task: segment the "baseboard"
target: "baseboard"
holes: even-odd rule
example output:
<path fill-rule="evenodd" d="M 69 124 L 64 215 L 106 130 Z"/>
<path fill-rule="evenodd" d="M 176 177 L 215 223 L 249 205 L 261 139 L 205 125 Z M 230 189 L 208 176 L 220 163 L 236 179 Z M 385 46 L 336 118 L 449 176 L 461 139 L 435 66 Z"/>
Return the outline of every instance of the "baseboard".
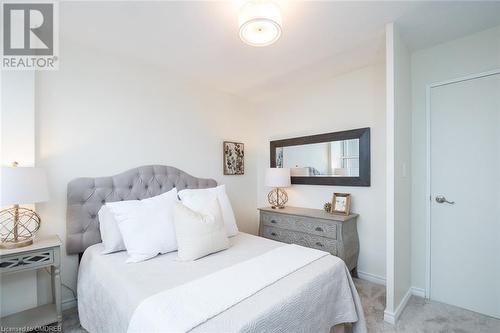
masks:
<path fill-rule="evenodd" d="M 386 310 L 384 312 L 384 321 L 390 324 L 395 325 L 396 321 L 395 316 L 395 314 Z"/>
<path fill-rule="evenodd" d="M 383 277 L 373 274 L 365 272 L 359 271 L 357 273 L 359 278 L 376 284 L 382 285 L 386 285 L 386 281 L 385 277 Z"/>
<path fill-rule="evenodd" d="M 384 321 L 389 323 L 395 325 L 401 314 L 405 308 L 409 300 L 412 295 L 412 287 L 410 287 L 399 304 L 394 312 L 392 312 L 385 310 L 384 313 Z"/>
<path fill-rule="evenodd" d="M 61 306 L 63 311 L 73 308 L 77 306 L 77 300 L 76 298 L 73 298 L 69 299 L 63 300 Z"/>
<path fill-rule="evenodd" d="M 416 287 L 411 287 L 410 290 L 411 290 L 411 294 L 415 296 L 425 298 L 425 289 Z"/>

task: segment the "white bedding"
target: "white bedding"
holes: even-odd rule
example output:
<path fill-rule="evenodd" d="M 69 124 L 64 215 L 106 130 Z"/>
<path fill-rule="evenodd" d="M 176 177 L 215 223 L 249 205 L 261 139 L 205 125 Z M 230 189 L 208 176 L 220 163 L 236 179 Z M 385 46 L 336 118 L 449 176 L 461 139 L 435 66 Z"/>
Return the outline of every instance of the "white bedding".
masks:
<path fill-rule="evenodd" d="M 162 291 L 181 285 L 267 252 L 284 244 L 242 233 L 230 239 L 232 246 L 227 250 L 214 254 L 193 262 L 177 262 L 175 252 L 157 257 L 151 260 L 135 264 L 125 264 L 126 252 L 105 255 L 101 255 L 102 243 L 88 248 L 81 261 L 78 279 L 78 303 L 80 320 L 83 327 L 90 332 L 126 332 L 133 313 L 143 300 Z M 366 332 L 363 313 L 357 293 L 345 266 L 341 260 L 332 256 L 325 256 L 274 283 L 216 316 L 194 328 L 191 332 L 328 332 L 331 326 L 346 322 L 355 322 L 354 332 Z"/>
<path fill-rule="evenodd" d="M 250 259 L 231 266 L 174 288 L 167 289 L 142 301 L 134 313 L 128 327 L 128 333 L 140 333 L 145 331 L 159 333 L 168 330 L 174 332 L 188 332 L 194 328 L 290 274 L 320 258 L 330 254 L 326 252 L 291 244 L 287 244 Z"/>

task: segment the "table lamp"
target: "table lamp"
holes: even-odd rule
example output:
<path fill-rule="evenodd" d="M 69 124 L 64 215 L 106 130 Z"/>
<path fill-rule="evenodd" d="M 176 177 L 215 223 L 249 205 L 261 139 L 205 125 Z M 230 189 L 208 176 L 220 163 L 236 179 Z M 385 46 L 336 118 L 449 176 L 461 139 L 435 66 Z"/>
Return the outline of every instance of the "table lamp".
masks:
<path fill-rule="evenodd" d="M 291 186 L 290 169 L 288 168 L 267 168 L 265 175 L 265 185 L 274 188 L 268 195 L 268 200 L 271 205 L 273 209 L 279 208 L 280 209 L 284 208 L 287 201 L 288 201 L 288 197 L 286 192 L 283 188 Z"/>
<path fill-rule="evenodd" d="M 12 207 L 0 210 L 0 247 L 5 249 L 23 247 L 33 244 L 33 237 L 40 226 L 41 220 L 38 214 L 33 210 L 18 206 L 21 204 L 31 204 L 39 202 L 47 201 L 49 197 L 45 171 L 41 168 L 29 167 L 17 167 L 17 163 L 13 162 L 13 167 L 1 167 L 1 208 L 10 205 L 14 205 Z"/>

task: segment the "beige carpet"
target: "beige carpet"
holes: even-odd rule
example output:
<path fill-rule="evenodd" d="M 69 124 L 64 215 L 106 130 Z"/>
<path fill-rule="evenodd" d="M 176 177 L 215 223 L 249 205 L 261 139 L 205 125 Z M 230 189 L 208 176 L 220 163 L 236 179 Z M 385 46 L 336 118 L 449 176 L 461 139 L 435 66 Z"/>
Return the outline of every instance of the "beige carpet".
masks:
<path fill-rule="evenodd" d="M 383 321 L 383 314 L 385 306 L 385 287 L 362 280 L 355 279 L 355 283 L 362 301 L 367 323 L 369 333 L 390 333 L 395 332 L 416 333 L 420 332 L 427 333 L 500 333 L 500 320 L 489 317 L 448 305 L 435 302 L 427 301 L 421 298 L 412 296 L 406 308 L 396 326 L 388 324 Z M 69 333 L 86 333 L 86 331 L 80 327 L 76 308 L 64 312 L 63 331 Z"/>

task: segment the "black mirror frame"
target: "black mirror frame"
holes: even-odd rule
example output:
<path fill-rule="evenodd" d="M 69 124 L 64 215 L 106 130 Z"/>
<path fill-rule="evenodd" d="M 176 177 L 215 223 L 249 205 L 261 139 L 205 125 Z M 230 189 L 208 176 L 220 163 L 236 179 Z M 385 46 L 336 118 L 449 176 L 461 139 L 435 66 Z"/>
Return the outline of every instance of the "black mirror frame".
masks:
<path fill-rule="evenodd" d="M 370 145 L 370 128 L 362 128 L 330 133 L 328 133 L 280 140 L 270 141 L 270 167 L 276 167 L 276 148 L 283 147 L 309 144 L 354 139 L 359 139 L 359 177 L 291 177 L 291 184 L 297 184 L 320 185 L 351 186 L 363 186 L 367 187 L 371 185 L 371 168 Z"/>

